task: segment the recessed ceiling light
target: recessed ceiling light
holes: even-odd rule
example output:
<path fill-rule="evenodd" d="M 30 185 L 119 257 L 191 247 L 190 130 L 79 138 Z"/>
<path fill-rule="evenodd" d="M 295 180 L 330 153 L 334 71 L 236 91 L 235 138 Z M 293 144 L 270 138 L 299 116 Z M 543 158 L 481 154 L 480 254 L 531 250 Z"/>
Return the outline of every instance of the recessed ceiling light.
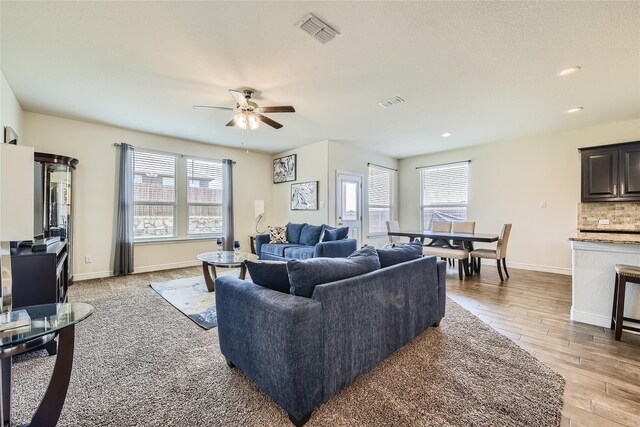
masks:
<path fill-rule="evenodd" d="M 442 134 L 441 135 L 441 136 L 446 138 L 452 136 L 452 133 L 450 132 L 446 132 Z"/>
<path fill-rule="evenodd" d="M 575 113 L 583 110 L 584 108 L 582 106 L 578 106 L 570 109 L 565 112 L 570 113 Z"/>
<path fill-rule="evenodd" d="M 580 66 L 573 66 L 562 70 L 556 74 L 560 77 L 564 77 L 567 76 L 572 75 L 578 72 L 581 68 Z"/>
<path fill-rule="evenodd" d="M 377 104 L 384 108 L 388 108 L 400 103 L 405 102 L 405 100 L 398 96 L 393 97 L 380 102 Z"/>

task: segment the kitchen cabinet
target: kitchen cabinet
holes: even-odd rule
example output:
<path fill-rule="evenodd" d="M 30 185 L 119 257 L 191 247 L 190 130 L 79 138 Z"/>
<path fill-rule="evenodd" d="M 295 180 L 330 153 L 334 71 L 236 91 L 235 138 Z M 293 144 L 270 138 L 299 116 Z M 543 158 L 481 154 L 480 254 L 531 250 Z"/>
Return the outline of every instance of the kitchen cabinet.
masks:
<path fill-rule="evenodd" d="M 640 141 L 580 149 L 582 169 L 582 202 L 599 201 L 640 201 Z"/>

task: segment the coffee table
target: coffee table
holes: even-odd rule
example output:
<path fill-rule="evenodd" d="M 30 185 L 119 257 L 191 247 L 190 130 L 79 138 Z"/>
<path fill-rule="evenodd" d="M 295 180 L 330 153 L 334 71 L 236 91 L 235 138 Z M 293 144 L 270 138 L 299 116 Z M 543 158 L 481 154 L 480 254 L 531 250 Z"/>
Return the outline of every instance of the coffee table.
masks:
<path fill-rule="evenodd" d="M 198 254 L 197 259 L 202 261 L 203 273 L 207 288 L 209 292 L 213 292 L 215 290 L 214 281 L 217 277 L 216 267 L 228 267 L 226 268 L 240 267 L 240 271 L 239 278 L 244 280 L 246 275 L 246 268 L 244 262 L 246 260 L 257 260 L 258 256 L 248 253 L 241 252 L 236 256 L 233 251 L 215 251 Z"/>
<path fill-rule="evenodd" d="M 2 425 L 7 426 L 11 424 L 11 371 L 12 357 L 39 347 L 51 341 L 58 335 L 59 339 L 58 352 L 50 382 L 38 407 L 31 420 L 30 426 L 54 427 L 58 422 L 66 397 L 71 375 L 73 361 L 75 325 L 90 316 L 94 310 L 91 305 L 83 303 L 57 303 L 23 307 L 30 316 L 30 325 L 3 332 L 0 338 L 0 393 L 1 399 L 0 408 Z"/>

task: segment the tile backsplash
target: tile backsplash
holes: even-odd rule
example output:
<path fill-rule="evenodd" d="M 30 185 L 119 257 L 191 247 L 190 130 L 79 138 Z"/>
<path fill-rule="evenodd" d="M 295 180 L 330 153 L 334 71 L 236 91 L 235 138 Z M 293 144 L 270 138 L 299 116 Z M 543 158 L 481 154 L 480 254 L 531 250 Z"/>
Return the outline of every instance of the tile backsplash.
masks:
<path fill-rule="evenodd" d="M 582 230 L 624 231 L 629 231 L 640 232 L 640 202 L 590 202 L 588 203 L 578 203 L 578 208 L 577 229 Z M 609 224 L 600 224 L 600 220 L 608 220 Z"/>

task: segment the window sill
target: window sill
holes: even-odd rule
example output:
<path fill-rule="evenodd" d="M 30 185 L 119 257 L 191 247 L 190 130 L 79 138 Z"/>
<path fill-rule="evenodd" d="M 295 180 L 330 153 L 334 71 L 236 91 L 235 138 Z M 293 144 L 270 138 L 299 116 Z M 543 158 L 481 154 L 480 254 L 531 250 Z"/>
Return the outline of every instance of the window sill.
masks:
<path fill-rule="evenodd" d="M 374 234 L 368 234 L 366 237 L 370 239 L 377 239 L 386 238 L 388 237 L 387 233 L 378 233 Z"/>
<path fill-rule="evenodd" d="M 181 238 L 165 238 L 142 240 L 138 240 L 134 241 L 134 245 L 143 245 L 164 244 L 179 243 L 192 242 L 196 242 L 208 240 L 214 240 L 220 236 L 212 235 L 208 235 L 206 236 L 201 236 Z"/>

